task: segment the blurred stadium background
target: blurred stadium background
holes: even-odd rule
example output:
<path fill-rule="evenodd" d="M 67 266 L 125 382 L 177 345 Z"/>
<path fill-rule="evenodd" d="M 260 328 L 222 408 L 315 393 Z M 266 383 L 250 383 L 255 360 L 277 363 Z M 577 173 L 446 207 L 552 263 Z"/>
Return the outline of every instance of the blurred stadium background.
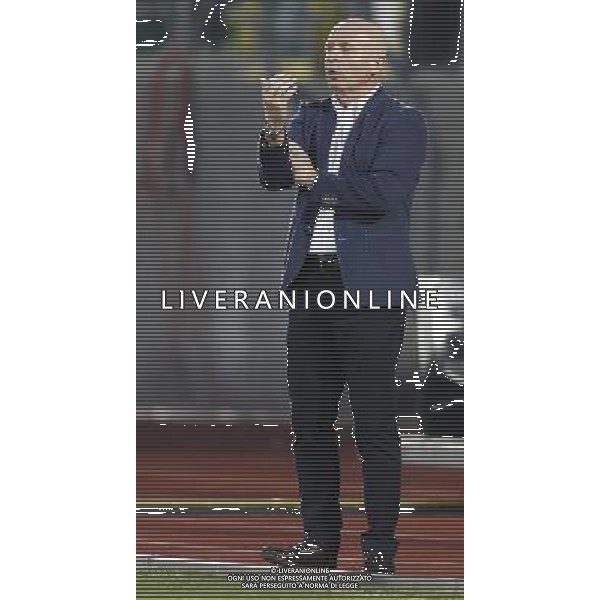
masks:
<path fill-rule="evenodd" d="M 397 376 L 406 464 L 403 481 L 405 549 L 399 558 L 399 574 L 456 581 L 462 575 L 462 422 L 431 432 L 456 436 L 436 439 L 423 435 L 422 421 L 414 415 L 424 403 L 442 408 L 462 400 L 463 300 L 462 296 L 463 232 L 463 68 L 460 0 L 342 1 L 272 1 L 138 0 L 136 11 L 137 93 L 137 173 L 138 413 L 140 557 L 169 556 L 205 561 L 259 564 L 258 550 L 268 527 L 278 540 L 297 537 L 296 492 L 289 443 L 285 334 L 287 313 L 279 310 L 161 310 L 160 289 L 278 290 L 294 192 L 265 192 L 258 184 L 256 161 L 258 133 L 262 125 L 259 85 L 261 77 L 287 71 L 300 77 L 303 97 L 319 97 L 328 94 L 321 75 L 322 45 L 332 25 L 346 16 L 364 16 L 382 23 L 389 37 L 390 67 L 388 86 L 398 98 L 422 109 L 429 126 L 428 156 L 413 206 L 411 241 L 422 286 L 439 290 L 439 310 L 411 312 Z M 340 427 L 346 468 L 344 495 L 350 536 L 358 530 L 360 499 L 357 461 L 350 438 L 350 415 L 346 398 L 341 405 Z M 423 387 L 429 372 L 443 381 L 424 401 Z M 346 567 L 356 566 L 348 551 Z"/>
<path fill-rule="evenodd" d="M 321 70 L 323 42 L 332 24 L 347 15 L 363 15 L 381 22 L 389 34 L 391 67 L 388 85 L 399 99 L 417 105 L 425 114 L 430 130 L 428 158 L 414 202 L 412 221 L 412 245 L 422 285 L 441 290 L 440 310 L 412 313 L 398 369 L 398 381 L 405 384 L 401 397 L 410 399 L 413 386 L 423 382 L 433 359 L 444 364 L 462 384 L 462 367 L 451 360 L 451 338 L 462 338 L 462 146 L 463 82 L 461 53 L 457 53 L 456 24 L 450 21 L 445 41 L 419 52 L 441 55 L 440 64 L 412 66 L 408 51 L 411 2 L 335 2 L 235 0 L 229 3 L 138 0 L 137 18 L 138 154 L 138 412 L 141 419 L 286 417 L 287 405 L 285 374 L 285 311 L 160 311 L 160 289 L 217 289 L 276 290 L 281 277 L 293 192 L 267 193 L 259 187 L 256 174 L 257 135 L 262 123 L 259 90 L 260 76 L 292 71 L 301 79 L 304 97 L 326 96 Z"/>

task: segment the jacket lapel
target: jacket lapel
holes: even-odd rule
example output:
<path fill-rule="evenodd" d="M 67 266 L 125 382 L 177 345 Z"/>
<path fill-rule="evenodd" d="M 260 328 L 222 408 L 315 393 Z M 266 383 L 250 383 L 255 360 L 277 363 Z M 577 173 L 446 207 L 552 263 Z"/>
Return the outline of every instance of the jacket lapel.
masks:
<path fill-rule="evenodd" d="M 328 99 L 323 102 L 323 108 L 319 115 L 319 120 L 317 124 L 317 151 L 318 169 L 326 171 L 328 168 L 328 160 L 329 150 L 336 123 L 335 112 L 331 99 Z"/>
<path fill-rule="evenodd" d="M 355 164 L 355 154 L 350 150 L 357 147 L 359 138 L 362 156 L 371 154 L 374 150 L 378 140 L 374 134 L 377 128 L 376 126 L 381 116 L 384 104 L 383 101 L 387 93 L 381 87 L 367 102 L 350 130 L 340 161 L 340 172 L 347 166 L 361 168 L 363 166 Z"/>

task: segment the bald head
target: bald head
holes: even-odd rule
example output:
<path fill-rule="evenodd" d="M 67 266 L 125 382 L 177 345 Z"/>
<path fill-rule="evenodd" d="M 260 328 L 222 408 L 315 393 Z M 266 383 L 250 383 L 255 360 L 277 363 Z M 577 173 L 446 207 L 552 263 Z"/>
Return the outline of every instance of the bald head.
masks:
<path fill-rule="evenodd" d="M 381 27 L 373 22 L 362 19 L 354 18 L 341 21 L 333 27 L 327 39 L 325 50 L 325 70 L 327 79 L 334 92 L 352 95 L 358 95 L 361 91 L 374 86 L 382 80 L 386 54 L 385 33 Z"/>
<path fill-rule="evenodd" d="M 383 28 L 377 23 L 363 19 L 357 18 L 350 18 L 338 22 L 332 29 L 330 33 L 329 39 L 343 39 L 353 41 L 356 46 L 362 47 L 365 52 L 385 56 L 386 52 L 386 38 Z"/>

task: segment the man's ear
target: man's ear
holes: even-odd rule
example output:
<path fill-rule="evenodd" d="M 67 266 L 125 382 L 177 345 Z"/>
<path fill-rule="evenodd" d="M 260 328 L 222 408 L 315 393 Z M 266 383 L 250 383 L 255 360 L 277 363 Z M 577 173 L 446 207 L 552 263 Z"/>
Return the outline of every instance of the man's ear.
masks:
<path fill-rule="evenodd" d="M 374 76 L 378 75 L 382 73 L 384 69 L 384 60 L 382 57 L 378 57 L 373 59 L 373 65 L 371 71 L 372 76 Z"/>
<path fill-rule="evenodd" d="M 383 76 L 384 75 L 388 72 L 389 66 L 389 61 L 387 55 L 383 55 L 385 56 L 378 57 L 376 60 L 377 67 L 378 69 L 378 73 Z"/>

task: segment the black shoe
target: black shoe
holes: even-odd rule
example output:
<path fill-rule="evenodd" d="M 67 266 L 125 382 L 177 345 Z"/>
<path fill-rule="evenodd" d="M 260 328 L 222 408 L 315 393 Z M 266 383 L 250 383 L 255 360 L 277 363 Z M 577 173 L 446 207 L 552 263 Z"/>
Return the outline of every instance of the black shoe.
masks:
<path fill-rule="evenodd" d="M 393 556 L 385 555 L 381 551 L 369 550 L 364 553 L 364 571 L 370 574 L 390 575 L 394 575 L 394 561 Z"/>
<path fill-rule="evenodd" d="M 289 567 L 327 567 L 335 569 L 337 564 L 337 560 L 338 548 L 326 548 L 321 546 L 309 538 L 305 538 L 301 543 L 288 547 L 281 548 L 273 547 L 265 547 L 262 552 L 264 559 L 269 562 L 278 565 Z"/>
<path fill-rule="evenodd" d="M 362 550 L 364 558 L 364 571 L 370 574 L 393 575 L 395 571 L 394 566 L 394 558 L 396 546 L 395 541 L 392 549 L 382 549 L 369 542 L 363 537 L 361 541 Z"/>

